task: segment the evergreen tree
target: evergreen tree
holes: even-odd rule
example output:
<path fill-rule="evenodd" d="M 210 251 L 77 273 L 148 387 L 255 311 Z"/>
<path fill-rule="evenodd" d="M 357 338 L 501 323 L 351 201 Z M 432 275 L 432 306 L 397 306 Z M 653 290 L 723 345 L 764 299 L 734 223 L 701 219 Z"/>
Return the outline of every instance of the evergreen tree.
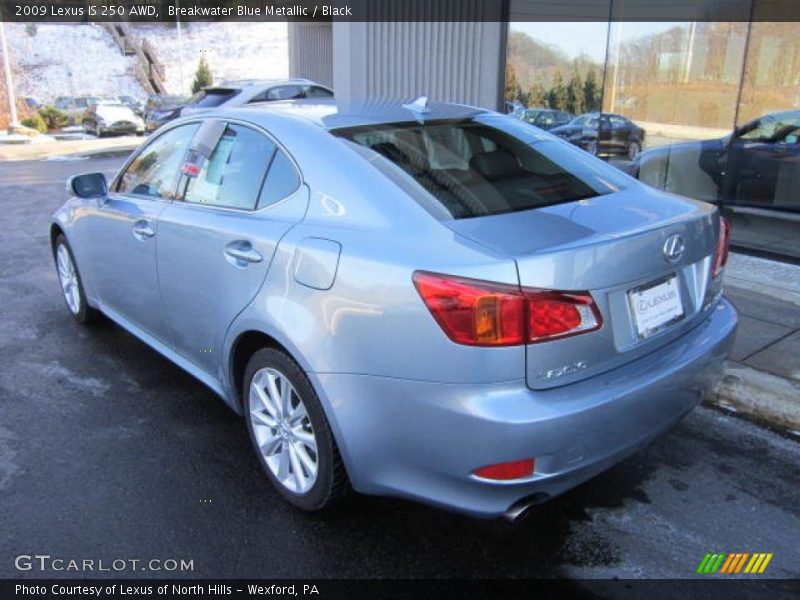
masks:
<path fill-rule="evenodd" d="M 192 84 L 192 93 L 195 94 L 203 88 L 213 84 L 213 78 L 209 67 L 204 57 L 202 55 L 196 71 L 194 80 Z"/>
<path fill-rule="evenodd" d="M 597 81 L 596 73 L 594 68 L 590 68 L 583 85 L 585 110 L 588 112 L 597 111 L 601 109 L 602 94 Z"/>
<path fill-rule="evenodd" d="M 567 90 L 560 70 L 555 73 L 553 80 L 553 85 L 549 92 L 548 96 L 550 108 L 561 110 L 566 110 L 567 104 Z"/>
<path fill-rule="evenodd" d="M 573 67 L 573 71 L 572 76 L 567 86 L 567 110 L 573 114 L 577 115 L 585 112 L 585 103 L 583 83 L 576 63 Z"/>
<path fill-rule="evenodd" d="M 527 97 L 527 106 L 532 108 L 539 107 L 547 107 L 548 103 L 548 94 L 544 87 L 540 78 L 537 78 L 529 90 Z"/>
<path fill-rule="evenodd" d="M 519 85 L 517 81 L 515 71 L 513 65 L 507 61 L 505 75 L 505 83 L 504 98 L 508 101 L 512 101 L 516 99 L 517 90 L 519 89 Z"/>

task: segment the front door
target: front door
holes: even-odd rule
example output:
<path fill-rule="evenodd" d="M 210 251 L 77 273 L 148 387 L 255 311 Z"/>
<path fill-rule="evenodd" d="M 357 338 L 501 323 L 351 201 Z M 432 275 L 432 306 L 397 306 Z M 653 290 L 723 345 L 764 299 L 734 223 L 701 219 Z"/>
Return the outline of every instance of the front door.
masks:
<path fill-rule="evenodd" d="M 145 146 L 113 182 L 107 198 L 86 210 L 77 223 L 81 246 L 85 248 L 95 292 L 105 310 L 163 342 L 167 341 L 162 319 L 163 314 L 156 269 L 156 252 L 159 216 L 174 198 L 180 166 L 197 125 L 191 124 L 172 129 L 159 136 Z"/>

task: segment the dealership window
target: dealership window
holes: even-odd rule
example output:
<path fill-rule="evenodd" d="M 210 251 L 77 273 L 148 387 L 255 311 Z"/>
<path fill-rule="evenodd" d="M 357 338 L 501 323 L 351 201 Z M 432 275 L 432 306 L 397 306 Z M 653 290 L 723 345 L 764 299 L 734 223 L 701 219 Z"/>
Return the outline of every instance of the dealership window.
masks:
<path fill-rule="evenodd" d="M 655 187 L 720 205 L 733 224 L 732 241 L 735 246 L 800 258 L 800 148 L 798 122 L 800 115 L 800 43 L 796 23 L 749 22 L 651 22 L 616 21 L 600 23 L 510 23 L 505 88 L 507 108 L 519 117 L 536 105 L 589 109 L 586 91 L 581 106 L 578 82 L 585 82 L 588 64 L 599 76 L 599 102 L 603 112 L 625 116 L 645 131 L 643 152 L 631 161 L 632 156 L 610 156 L 612 163 Z M 626 3 L 612 0 L 610 13 L 625 19 Z M 580 135 L 566 138 L 579 146 Z"/>

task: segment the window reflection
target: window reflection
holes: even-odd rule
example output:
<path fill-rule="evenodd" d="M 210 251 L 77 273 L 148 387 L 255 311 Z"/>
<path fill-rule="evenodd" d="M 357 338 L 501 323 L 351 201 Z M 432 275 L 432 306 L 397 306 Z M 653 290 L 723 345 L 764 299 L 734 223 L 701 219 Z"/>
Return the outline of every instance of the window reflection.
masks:
<path fill-rule="evenodd" d="M 718 204 L 732 220 L 734 245 L 800 257 L 800 240 L 795 213 L 800 212 L 800 43 L 796 23 L 746 22 L 616 22 L 588 23 L 510 23 L 506 80 L 506 107 L 519 119 L 538 126 L 531 109 L 561 110 L 577 117 L 569 125 L 550 127 L 550 131 L 590 152 L 596 153 L 651 186 Z M 643 130 L 641 152 L 618 143 L 614 151 L 603 150 L 603 138 L 613 138 L 617 114 Z M 599 116 L 602 124 L 606 118 L 612 131 L 594 133 L 588 125 Z M 611 14 L 625 18 L 625 2 L 613 0 Z"/>

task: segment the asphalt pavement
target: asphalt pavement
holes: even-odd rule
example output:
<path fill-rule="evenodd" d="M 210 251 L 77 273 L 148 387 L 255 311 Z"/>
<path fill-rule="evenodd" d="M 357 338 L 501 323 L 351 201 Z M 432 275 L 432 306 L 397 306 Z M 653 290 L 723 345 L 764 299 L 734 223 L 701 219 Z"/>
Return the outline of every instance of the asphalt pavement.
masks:
<path fill-rule="evenodd" d="M 260 471 L 242 421 L 201 384 L 114 324 L 105 320 L 86 328 L 70 319 L 57 283 L 48 241 L 49 214 L 64 200 L 64 178 L 79 171 L 114 171 L 122 159 L 0 163 L 0 408 L 0 577 L 86 577 L 90 573 L 18 571 L 13 559 L 21 554 L 45 554 L 66 559 L 171 559 L 192 561 L 193 571 L 96 573 L 105 576 L 164 577 L 422 577 L 621 577 L 692 578 L 706 552 L 769 552 L 775 554 L 763 577 L 800 577 L 800 501 L 800 447 L 797 442 L 736 417 L 699 407 L 671 432 L 615 468 L 539 508 L 522 522 L 482 521 L 401 500 L 355 496 L 343 506 L 322 514 L 305 515 L 281 501 Z"/>

